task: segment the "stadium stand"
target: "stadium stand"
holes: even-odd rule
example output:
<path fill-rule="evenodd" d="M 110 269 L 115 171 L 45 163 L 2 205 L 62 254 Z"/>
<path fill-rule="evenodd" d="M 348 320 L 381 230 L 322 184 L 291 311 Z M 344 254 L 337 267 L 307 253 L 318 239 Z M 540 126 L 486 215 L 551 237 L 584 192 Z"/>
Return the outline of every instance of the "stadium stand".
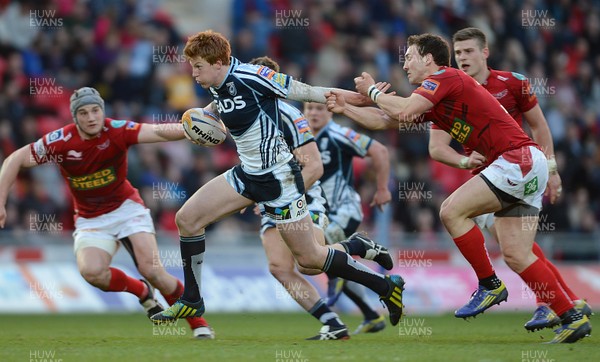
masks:
<path fill-rule="evenodd" d="M 190 80 L 188 66 L 181 54 L 187 35 L 210 26 L 229 35 L 236 54 L 243 62 L 266 53 L 278 61 L 283 71 L 309 83 L 354 89 L 353 77 L 368 69 L 377 79 L 389 81 L 398 94 L 405 95 L 411 91 L 401 64 L 407 35 L 432 31 L 450 39 L 453 32 L 470 24 L 484 29 L 493 49 L 489 66 L 524 73 L 533 85 L 553 133 L 557 160 L 564 187 L 563 198 L 555 205 L 546 204 L 541 217 L 540 239 L 548 240 L 555 259 L 598 259 L 600 254 L 600 84 L 600 12 L 595 1 L 578 1 L 563 7 L 551 1 L 467 1 L 368 1 L 352 0 L 325 2 L 282 0 L 231 0 L 213 10 L 227 21 L 203 18 L 191 26 L 189 13 L 204 5 L 180 1 L 117 1 L 87 2 L 74 0 L 0 1 L 0 159 L 52 129 L 72 122 L 68 109 L 68 97 L 73 89 L 90 85 L 100 90 L 107 103 L 107 113 L 114 117 L 152 123 L 173 122 L 189 107 L 208 103 L 207 94 Z M 393 164 L 390 186 L 395 199 L 385 215 L 376 215 L 366 204 L 364 229 L 372 232 L 392 246 L 409 246 L 425 242 L 436 248 L 452 248 L 437 215 L 442 199 L 464 181 L 464 174 L 430 160 L 427 150 L 428 128 L 424 125 L 390 133 L 368 133 L 389 147 Z M 232 143 L 209 150 L 181 142 L 131 148 L 130 179 L 139 188 L 161 231 L 177 233 L 172 216 L 184 200 L 177 195 L 191 195 L 201 184 L 237 162 Z M 33 215 L 56 215 L 52 220 L 65 233 L 72 229 L 72 203 L 55 167 L 49 166 L 22 173 L 8 203 L 8 224 L 0 233 L 0 246 L 27 239 L 27 244 L 36 245 L 48 242 L 30 225 L 44 223 Z M 364 160 L 355 164 L 357 188 L 366 201 L 374 191 L 365 180 L 375 177 Z M 258 230 L 258 220 L 249 212 L 214 228 L 243 231 Z M 166 184 L 174 197 L 156 196 Z"/>

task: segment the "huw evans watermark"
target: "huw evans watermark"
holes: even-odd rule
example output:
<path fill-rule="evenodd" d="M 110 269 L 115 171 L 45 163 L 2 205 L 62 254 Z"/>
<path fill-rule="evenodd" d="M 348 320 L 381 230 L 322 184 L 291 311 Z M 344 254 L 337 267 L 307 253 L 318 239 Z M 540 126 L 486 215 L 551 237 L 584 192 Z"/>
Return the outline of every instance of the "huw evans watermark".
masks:
<path fill-rule="evenodd" d="M 275 26 L 279 28 L 305 28 L 310 25 L 309 18 L 303 15 L 303 10 L 275 10 Z"/>
<path fill-rule="evenodd" d="M 29 23 L 30 27 L 47 28 L 59 28 L 63 26 L 63 19 L 60 17 L 56 17 L 57 11 L 52 9 L 40 9 L 38 10 L 30 10 L 29 15 Z"/>
<path fill-rule="evenodd" d="M 548 10 L 529 9 L 521 11 L 521 24 L 523 28 L 541 28 L 545 29 L 554 28 L 556 24 L 555 18 L 551 17 Z"/>

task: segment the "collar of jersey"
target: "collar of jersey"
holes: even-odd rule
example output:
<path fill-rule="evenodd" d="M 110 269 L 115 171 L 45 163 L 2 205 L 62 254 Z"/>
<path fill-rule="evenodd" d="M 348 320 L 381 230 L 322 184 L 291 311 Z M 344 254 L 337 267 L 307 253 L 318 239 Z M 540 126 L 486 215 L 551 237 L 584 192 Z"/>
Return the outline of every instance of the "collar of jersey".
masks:
<path fill-rule="evenodd" d="M 488 66 L 487 68 L 490 72 L 490 73 L 483 84 L 481 85 L 487 85 L 489 81 L 489 79 L 493 77 L 495 72 L 495 70 Z"/>
<path fill-rule="evenodd" d="M 217 87 L 214 88 L 216 89 L 220 89 L 223 85 L 227 79 L 237 67 L 239 65 L 240 61 L 236 58 L 232 56 L 230 58 L 231 61 L 229 62 L 231 63 L 227 74 L 224 78 L 221 84 Z"/>

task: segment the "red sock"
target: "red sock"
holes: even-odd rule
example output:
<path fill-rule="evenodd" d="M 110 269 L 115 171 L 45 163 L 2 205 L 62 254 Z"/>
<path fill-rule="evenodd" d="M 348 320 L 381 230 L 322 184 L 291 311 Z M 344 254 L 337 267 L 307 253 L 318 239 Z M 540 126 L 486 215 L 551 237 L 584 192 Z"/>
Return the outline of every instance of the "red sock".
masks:
<path fill-rule="evenodd" d="M 127 276 L 124 272 L 119 269 L 114 268 L 110 268 L 111 273 L 111 277 L 109 285 L 106 291 L 120 292 L 125 291 L 131 293 L 135 295 L 140 299 L 146 296 L 148 292 L 145 284 L 141 281 Z"/>
<path fill-rule="evenodd" d="M 540 246 L 534 241 L 533 248 L 533 253 L 540 259 L 544 261 L 547 266 L 552 272 L 556 278 L 559 284 L 567 294 L 572 301 L 578 300 L 579 299 L 575 294 L 568 286 L 562 277 L 557 267 L 550 262 L 545 256 Z M 539 299 L 536 301 L 539 303 Z"/>
<path fill-rule="evenodd" d="M 181 281 L 177 280 L 177 286 L 174 292 L 168 295 L 164 295 L 165 299 L 169 305 L 173 305 L 181 296 L 184 290 L 184 286 Z M 199 327 L 204 327 L 209 326 L 208 322 L 202 317 L 191 317 L 186 319 L 192 330 Z"/>
<path fill-rule="evenodd" d="M 559 316 L 575 306 L 574 304 L 561 287 L 551 271 L 543 260 L 538 259 L 519 274 L 523 280 L 542 302 L 547 303 L 554 312 Z"/>
<path fill-rule="evenodd" d="M 182 285 L 181 281 L 177 280 L 177 284 L 176 288 L 172 293 L 168 295 L 164 295 L 165 300 L 166 300 L 169 305 L 173 305 L 181 296 L 183 294 L 184 288 L 183 283 Z"/>
<path fill-rule="evenodd" d="M 495 273 L 485 246 L 485 238 L 476 224 L 472 229 L 463 235 L 454 239 L 454 241 L 459 250 L 468 262 L 469 262 L 476 273 L 478 279 L 483 279 L 491 276 Z"/>
<path fill-rule="evenodd" d="M 202 316 L 200 317 L 193 317 L 187 318 L 187 322 L 189 323 L 191 329 L 193 330 L 200 327 L 208 327 L 209 325 L 207 321 Z"/>

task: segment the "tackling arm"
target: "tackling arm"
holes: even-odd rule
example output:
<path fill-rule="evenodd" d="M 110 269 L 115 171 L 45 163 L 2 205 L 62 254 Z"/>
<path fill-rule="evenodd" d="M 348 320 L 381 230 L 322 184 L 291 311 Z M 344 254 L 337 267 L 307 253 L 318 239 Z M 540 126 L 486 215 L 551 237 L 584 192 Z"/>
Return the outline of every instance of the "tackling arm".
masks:
<path fill-rule="evenodd" d="M 392 118 L 397 119 L 399 122 L 410 123 L 420 120 L 421 115 L 433 107 L 432 103 L 424 97 L 413 92 L 408 98 L 387 94 L 381 94 L 375 99 L 377 99 L 376 103 L 386 114 Z"/>
<path fill-rule="evenodd" d="M 327 101 L 327 105 L 329 110 L 334 113 L 341 114 L 353 120 L 365 128 L 373 130 L 379 130 L 390 129 L 398 127 L 398 122 L 387 115 L 381 109 L 373 107 L 358 107 L 346 103 L 344 96 L 336 91 L 333 91 L 328 94 Z"/>
<path fill-rule="evenodd" d="M 148 124 L 140 124 L 141 129 L 138 135 L 138 143 L 150 143 L 171 141 L 175 141 L 187 138 L 193 143 L 197 143 L 190 139 L 185 132 L 181 123 L 172 123 L 156 124 L 152 125 Z M 219 114 L 216 106 L 213 101 L 203 108 L 217 115 Z"/>
<path fill-rule="evenodd" d="M 6 158 L 0 170 L 0 227 L 4 228 L 6 217 L 6 211 L 5 207 L 9 190 L 16 179 L 21 168 L 30 168 L 38 165 L 34 157 L 31 153 L 30 145 L 29 144 L 19 149 Z"/>
<path fill-rule="evenodd" d="M 344 96 L 347 102 L 353 105 L 361 106 L 372 105 L 373 103 L 369 98 L 356 92 L 342 89 L 314 86 L 312 86 L 292 79 L 287 99 L 303 102 L 307 102 L 326 103 L 326 94 L 333 91 Z"/>
<path fill-rule="evenodd" d="M 375 82 L 370 74 L 363 72 L 361 76 L 354 78 L 356 86 L 359 93 L 372 99 L 388 116 L 401 122 L 405 122 L 410 123 L 420 119 L 419 116 L 432 108 L 434 104 L 426 98 L 413 92 L 408 98 L 397 96 L 393 94 L 386 94 L 379 90 Z"/>
<path fill-rule="evenodd" d="M 173 141 L 180 140 L 185 138 L 183 127 L 181 123 L 167 123 L 163 124 L 140 124 L 140 130 L 138 136 L 138 143 L 151 143 L 158 142 Z"/>

